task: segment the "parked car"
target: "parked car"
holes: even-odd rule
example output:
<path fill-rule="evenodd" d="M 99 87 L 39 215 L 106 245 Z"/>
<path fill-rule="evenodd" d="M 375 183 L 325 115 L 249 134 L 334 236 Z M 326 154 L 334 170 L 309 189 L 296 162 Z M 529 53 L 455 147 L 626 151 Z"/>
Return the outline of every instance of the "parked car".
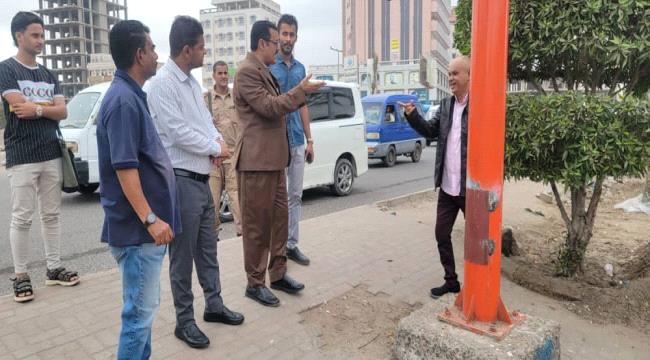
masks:
<path fill-rule="evenodd" d="M 304 189 L 329 185 L 333 193 L 340 196 L 347 195 L 351 192 L 355 177 L 362 175 L 368 170 L 364 132 L 365 125 L 359 91 L 356 85 L 336 82 L 326 82 L 327 86 L 308 96 L 308 104 L 312 120 L 311 128 L 315 154 L 314 162 L 305 166 Z M 110 81 L 89 87 L 79 92 L 68 104 L 68 117 L 60 123 L 63 136 L 75 156 L 74 161 L 77 169 L 79 186 L 78 191 L 83 194 L 90 194 L 96 191 L 99 186 L 99 174 L 96 132 L 96 118 L 104 96 L 110 85 Z M 228 210 L 228 196 L 221 196 L 225 200 L 220 207 L 220 214 L 225 221 L 233 219 Z"/>
<path fill-rule="evenodd" d="M 306 164 L 303 185 L 303 189 L 307 189 L 322 186 L 329 186 L 334 195 L 343 196 L 350 194 L 355 178 L 367 172 L 368 168 L 368 162 L 365 138 L 365 130 L 364 113 L 357 84 L 326 81 L 326 86 L 314 93 L 308 95 L 307 102 L 311 119 L 311 130 L 314 141 L 314 161 L 310 164 Z"/>
<path fill-rule="evenodd" d="M 369 158 L 382 159 L 384 165 L 390 167 L 395 165 L 397 156 L 403 155 L 411 157 L 413 162 L 419 162 L 421 155 L 422 149 L 426 142 L 425 138 L 418 134 L 408 123 L 403 112 L 397 102 L 416 102 L 417 111 L 422 112 L 421 106 L 416 96 L 410 95 L 381 94 L 363 97 L 362 102 L 366 124 L 366 135 L 367 153 Z"/>

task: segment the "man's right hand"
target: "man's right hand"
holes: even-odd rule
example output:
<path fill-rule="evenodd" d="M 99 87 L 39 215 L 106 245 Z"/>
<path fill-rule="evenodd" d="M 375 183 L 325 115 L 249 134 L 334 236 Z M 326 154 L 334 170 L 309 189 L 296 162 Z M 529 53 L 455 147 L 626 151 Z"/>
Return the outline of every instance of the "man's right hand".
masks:
<path fill-rule="evenodd" d="M 159 218 L 152 224 L 147 227 L 149 233 L 153 238 L 157 246 L 169 244 L 173 239 L 174 235 L 172 230 L 170 226 L 165 222 Z"/>
<path fill-rule="evenodd" d="M 416 108 L 415 104 L 413 101 L 407 102 L 409 103 L 398 102 L 398 105 L 404 110 L 407 115 L 410 115 Z"/>
<path fill-rule="evenodd" d="M 299 84 L 300 88 L 306 93 L 310 93 L 316 91 L 325 85 L 325 81 L 311 81 L 312 74 L 308 74 Z"/>
<path fill-rule="evenodd" d="M 217 139 L 217 143 L 220 145 L 221 149 L 221 151 L 218 157 L 224 159 L 230 158 L 232 155 L 228 147 L 225 142 L 221 139 Z"/>

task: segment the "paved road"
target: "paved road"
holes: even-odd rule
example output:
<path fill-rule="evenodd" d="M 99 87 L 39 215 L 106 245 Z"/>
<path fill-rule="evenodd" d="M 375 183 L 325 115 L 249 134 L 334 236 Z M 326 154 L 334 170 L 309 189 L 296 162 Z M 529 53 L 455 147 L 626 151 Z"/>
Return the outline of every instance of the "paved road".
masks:
<path fill-rule="evenodd" d="M 409 158 L 399 157 L 397 165 L 391 168 L 384 168 L 379 161 L 370 160 L 370 171 L 356 179 L 352 194 L 346 197 L 338 197 L 331 195 L 327 189 L 313 189 L 305 192 L 303 199 L 303 220 L 350 208 L 430 188 L 433 183 L 433 166 L 435 151 L 432 147 L 424 149 L 420 163 L 412 163 Z M 64 194 L 62 202 L 62 239 L 61 250 L 65 265 L 83 274 L 87 274 L 114 268 L 115 264 L 106 245 L 99 242 L 99 235 L 103 220 L 103 214 L 99 201 L 99 194 L 90 195 Z M 11 292 L 10 282 L 6 280 L 13 272 L 11 250 L 8 237 L 10 216 L 10 187 L 5 173 L 1 170 L 0 179 L 0 243 L 0 294 L 6 294 Z M 32 238 L 30 264 L 30 272 L 34 285 L 38 287 L 44 284 L 45 265 L 43 244 L 41 240 L 39 219 L 35 219 L 32 228 Z M 235 235 L 232 223 L 226 223 L 221 233 L 221 239 L 230 239 Z"/>

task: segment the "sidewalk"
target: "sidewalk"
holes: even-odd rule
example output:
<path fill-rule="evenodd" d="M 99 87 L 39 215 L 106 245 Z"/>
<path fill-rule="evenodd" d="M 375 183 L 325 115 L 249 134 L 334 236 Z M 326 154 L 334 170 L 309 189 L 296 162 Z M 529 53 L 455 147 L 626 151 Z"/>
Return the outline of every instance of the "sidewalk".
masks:
<path fill-rule="evenodd" d="M 266 308 L 244 297 L 245 278 L 240 239 L 222 240 L 219 245 L 219 257 L 224 301 L 231 309 L 243 312 L 246 317 L 245 324 L 237 327 L 202 322 L 203 303 L 198 284 L 195 280 L 195 313 L 198 325 L 211 339 L 211 346 L 205 350 L 192 350 L 173 336 L 175 320 L 166 263 L 163 270 L 161 307 L 153 328 L 153 359 L 309 359 L 338 358 L 322 351 L 322 339 L 307 328 L 302 315 L 304 311 L 336 298 L 359 285 L 367 286 L 370 293 L 383 292 L 392 299 L 412 304 L 434 301 L 428 295 L 430 287 L 439 283 L 442 274 L 433 237 L 434 205 L 431 201 L 412 204 L 426 195 L 418 194 L 405 200 L 392 202 L 389 210 L 375 205 L 363 206 L 304 221 L 301 225 L 301 249 L 312 258 L 311 266 L 303 267 L 290 262 L 289 273 L 306 284 L 303 294 L 298 297 L 277 293 L 282 303 L 279 308 Z M 0 359 L 114 359 L 120 323 L 121 287 L 119 274 L 114 270 L 82 277 L 82 285 L 68 289 L 58 287 L 36 289 L 36 300 L 27 304 L 16 304 L 10 296 L 0 297 Z M 504 279 L 502 283 L 502 295 L 507 307 L 557 321 L 562 324 L 561 342 L 563 359 L 640 359 L 650 354 L 650 346 L 644 334 L 619 326 L 593 325 L 565 309 L 562 303 L 526 290 Z M 458 221 L 454 233 L 456 259 L 462 259 L 463 221 Z M 517 184 L 506 190 L 506 203 L 521 196 L 521 191 L 531 191 Z"/>

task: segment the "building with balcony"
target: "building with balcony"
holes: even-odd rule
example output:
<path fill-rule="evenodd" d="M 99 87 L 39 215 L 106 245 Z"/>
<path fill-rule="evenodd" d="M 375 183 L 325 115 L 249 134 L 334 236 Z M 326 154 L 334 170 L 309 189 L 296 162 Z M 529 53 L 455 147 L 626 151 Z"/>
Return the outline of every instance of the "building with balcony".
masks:
<path fill-rule="evenodd" d="M 109 32 L 112 26 L 119 21 L 127 18 L 127 0 L 39 0 L 39 8 L 36 12 L 42 16 L 45 26 L 45 47 L 42 54 L 43 64 L 50 69 L 60 82 L 63 94 L 69 99 L 82 89 L 90 85 L 88 65 L 92 54 L 109 54 Z"/>

